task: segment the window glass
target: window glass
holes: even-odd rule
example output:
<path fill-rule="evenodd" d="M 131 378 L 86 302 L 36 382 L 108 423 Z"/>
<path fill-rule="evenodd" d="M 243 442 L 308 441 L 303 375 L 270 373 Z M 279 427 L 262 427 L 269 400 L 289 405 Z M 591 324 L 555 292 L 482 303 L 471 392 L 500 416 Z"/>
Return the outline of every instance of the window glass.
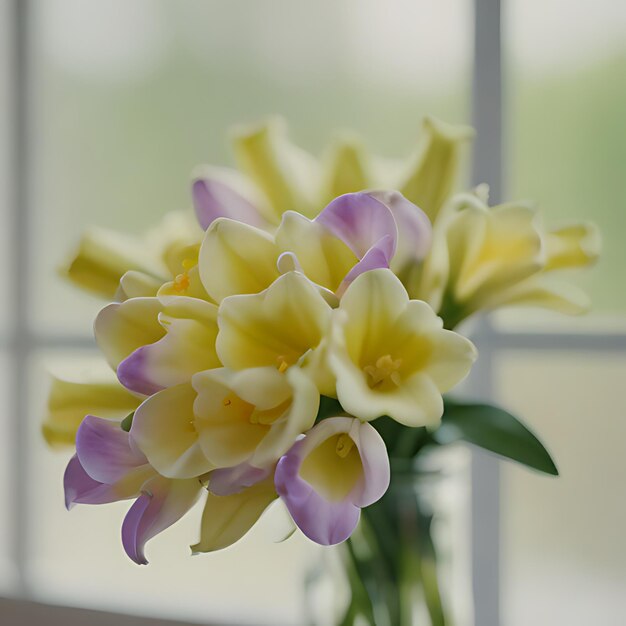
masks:
<path fill-rule="evenodd" d="M 622 120 L 626 102 L 626 3 L 610 0 L 583 0 L 573 3 L 566 0 L 514 0 L 506 3 L 504 39 L 508 61 L 506 68 L 506 107 L 508 158 L 508 196 L 517 199 L 532 198 L 544 209 L 546 223 L 551 226 L 578 219 L 593 220 L 600 226 L 604 242 L 603 256 L 596 270 L 572 277 L 590 293 L 597 309 L 610 312 L 626 308 L 626 290 L 622 289 L 622 271 L 626 264 L 626 248 L 623 244 L 623 235 L 626 230 L 626 178 L 623 171 L 626 158 L 626 126 Z"/>
<path fill-rule="evenodd" d="M 571 626 L 586 626 L 590 624 L 619 624 L 626 613 L 626 601 L 623 591 L 626 584 L 626 544 L 622 538 L 626 521 L 626 501 L 623 496 L 626 473 L 623 461 L 623 443 L 626 438 L 626 397 L 623 392 L 626 369 L 626 356 L 600 353 L 568 353 L 512 353 L 498 359 L 496 387 L 500 401 L 525 420 L 551 451 L 560 471 L 559 478 L 546 477 L 509 463 L 502 463 L 501 501 L 502 507 L 502 572 L 503 622 L 509 626 L 525 626 L 529 624 L 567 624 Z"/>
<path fill-rule="evenodd" d="M 89 320 L 100 303 L 77 293 L 58 278 L 56 271 L 81 233 L 90 223 L 137 233 L 167 211 L 189 207 L 188 177 L 193 167 L 202 162 L 231 163 L 227 130 L 233 123 L 255 121 L 273 113 L 287 117 L 294 140 L 318 155 L 337 127 L 350 127 L 363 134 L 369 146 L 385 156 L 404 156 L 412 151 L 426 112 L 453 122 L 467 121 L 471 49 L 471 2 L 467 0 L 393 0 L 382 4 L 373 0 L 322 0 L 315 2 L 241 0 L 237 2 L 141 0 L 100 2 L 96 0 L 36 0 L 33 4 L 33 69 L 36 136 L 34 173 L 35 249 L 33 285 L 39 305 L 32 313 L 39 329 L 88 332 Z"/>

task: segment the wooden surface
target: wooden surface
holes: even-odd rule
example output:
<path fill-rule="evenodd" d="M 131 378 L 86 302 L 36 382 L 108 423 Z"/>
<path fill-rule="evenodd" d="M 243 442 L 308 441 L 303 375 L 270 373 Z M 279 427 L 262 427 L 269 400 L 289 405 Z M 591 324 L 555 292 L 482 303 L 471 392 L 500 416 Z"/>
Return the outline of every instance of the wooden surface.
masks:
<path fill-rule="evenodd" d="M 189 626 L 189 622 L 177 622 L 165 620 L 146 618 L 81 609 L 53 606 L 29 602 L 5 599 L 0 599 L 0 625 L 5 626 L 156 626 Z"/>

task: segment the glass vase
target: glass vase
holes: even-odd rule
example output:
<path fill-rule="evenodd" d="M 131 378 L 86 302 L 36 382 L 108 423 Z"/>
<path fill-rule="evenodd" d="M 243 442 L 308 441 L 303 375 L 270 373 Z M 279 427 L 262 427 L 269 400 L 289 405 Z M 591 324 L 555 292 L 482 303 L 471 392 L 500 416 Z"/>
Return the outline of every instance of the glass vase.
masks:
<path fill-rule="evenodd" d="M 363 510 L 358 528 L 347 542 L 335 548 L 324 550 L 320 561 L 310 573 L 306 591 L 307 609 L 311 625 L 371 626 L 473 626 L 471 566 L 469 453 L 466 449 L 448 448 L 421 455 L 417 462 L 407 465 L 405 460 L 392 460 L 392 477 L 389 489 L 380 501 Z"/>

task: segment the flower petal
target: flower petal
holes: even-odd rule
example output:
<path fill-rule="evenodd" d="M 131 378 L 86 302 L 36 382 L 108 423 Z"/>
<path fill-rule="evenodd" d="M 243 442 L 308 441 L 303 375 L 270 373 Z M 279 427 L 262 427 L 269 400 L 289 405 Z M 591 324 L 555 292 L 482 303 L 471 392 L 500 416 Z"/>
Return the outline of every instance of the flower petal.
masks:
<path fill-rule="evenodd" d="M 83 235 L 77 252 L 62 273 L 79 287 L 111 300 L 114 298 L 121 278 L 128 270 L 134 270 L 165 279 L 167 275 L 166 269 L 149 247 L 142 241 L 116 232 L 103 229 L 95 229 Z"/>
<path fill-rule="evenodd" d="M 144 401 L 135 413 L 131 430 L 131 437 L 138 447 L 145 455 L 152 466 L 164 477 L 184 479 L 199 476 L 211 470 L 214 466 L 206 459 L 198 442 L 198 434 L 193 427 L 194 419 L 193 405 L 196 398 L 196 393 L 190 384 L 180 384 L 159 392 Z"/>
<path fill-rule="evenodd" d="M 286 255 L 293 257 L 292 268 L 302 272 L 315 283 L 333 292 L 337 289 L 346 275 L 359 259 L 343 240 L 333 233 L 321 223 L 315 220 L 310 220 L 297 212 L 288 211 L 283 214 L 281 223 L 276 231 L 275 238 L 277 247 L 283 251 L 279 259 L 279 269 L 286 264 Z"/>
<path fill-rule="evenodd" d="M 381 497 L 389 484 L 389 465 L 384 442 L 369 424 L 362 424 L 356 419 L 345 417 L 332 417 L 321 421 L 293 446 L 290 450 L 278 463 L 275 475 L 276 488 L 296 523 L 305 535 L 314 541 L 323 545 L 333 545 L 347 539 L 355 528 L 360 516 L 360 505 L 370 504 Z M 337 435 L 350 438 L 356 446 L 357 453 L 353 450 L 342 456 L 337 451 L 341 441 Z"/>
<path fill-rule="evenodd" d="M 53 376 L 51 388 L 48 398 L 47 415 L 42 427 L 44 437 L 50 446 L 74 444 L 77 428 L 90 411 L 101 417 L 122 419 L 140 404 L 141 399 L 128 391 L 117 381 L 113 373 L 107 369 L 104 375 L 99 374 L 87 377 L 82 381 L 72 381 Z"/>
<path fill-rule="evenodd" d="M 166 334 L 159 341 L 140 347 L 120 363 L 117 369 L 118 378 L 126 388 L 147 395 L 155 393 L 161 389 L 189 381 L 196 372 L 220 366 L 215 350 L 215 342 L 218 330 L 216 321 L 217 309 L 213 304 L 199 300 L 179 298 L 158 315 L 159 322 L 166 330 Z M 194 301 L 194 307 L 184 306 Z"/>
<path fill-rule="evenodd" d="M 277 497 L 272 480 L 264 480 L 240 492 L 225 496 L 216 496 L 209 493 L 202 516 L 200 542 L 191 547 L 194 553 L 210 552 L 230 546 L 243 537 L 252 527 L 267 508 Z"/>
<path fill-rule="evenodd" d="M 127 474 L 147 462 L 145 457 L 130 445 L 128 433 L 121 429 L 119 422 L 99 418 L 88 414 L 81 424 L 78 430 L 76 440 L 77 455 L 82 466 L 92 479 L 102 483 L 112 484 L 120 480 Z"/>
<path fill-rule="evenodd" d="M 587 222 L 574 224 L 550 231 L 546 236 L 547 258 L 545 269 L 547 271 L 558 269 L 589 266 L 598 259 L 601 249 L 601 239 L 599 231 L 595 224 Z"/>
<path fill-rule="evenodd" d="M 358 137 L 351 135 L 343 135 L 335 141 L 325 156 L 325 177 L 324 186 L 326 190 L 326 197 L 331 199 L 347 193 L 362 191 L 371 186 L 372 173 L 367 151 Z"/>
<path fill-rule="evenodd" d="M 148 298 L 134 298 L 121 303 L 110 304 L 101 310 L 95 320 L 94 328 L 96 340 L 100 349 L 111 366 L 116 369 L 119 363 L 139 347 L 155 342 L 165 334 L 163 327 L 158 323 L 158 315 L 162 309 L 162 305 L 156 297 Z"/>
<path fill-rule="evenodd" d="M 246 463 L 242 463 L 236 466 L 225 468 L 220 468 L 212 471 L 210 475 L 208 488 L 211 493 L 218 496 L 227 496 L 238 493 L 268 478 L 273 472 L 273 467 L 259 468 Z"/>
<path fill-rule="evenodd" d="M 253 295 L 238 295 L 227 298 L 221 304 L 218 315 L 219 330 L 216 345 L 218 355 L 224 365 L 232 369 L 241 369 L 253 367 L 290 365 L 296 363 L 308 350 L 315 349 L 320 343 L 329 321 L 331 309 L 317 290 L 303 275 L 296 272 L 290 272 L 278 278 L 265 292 Z"/>
<path fill-rule="evenodd" d="M 408 263 L 420 262 L 425 258 L 432 245 L 432 226 L 429 219 L 423 211 L 396 191 L 369 191 L 368 193 L 382 202 L 390 209 L 396 222 L 398 230 L 398 240 L 396 252 L 391 262 L 391 269 L 396 273 L 400 272 Z"/>
<path fill-rule="evenodd" d="M 397 236 L 397 229 L 395 220 L 389 208 L 369 193 L 361 192 L 346 194 L 335 199 L 315 218 L 315 222 L 321 224 L 348 246 L 359 259 L 363 258 L 370 248 L 386 236 L 391 237 L 391 257 L 395 251 Z"/>
<path fill-rule="evenodd" d="M 236 129 L 234 139 L 235 157 L 240 170 L 244 172 L 268 198 L 271 209 L 265 216 L 271 223 L 278 223 L 283 212 L 287 210 L 295 210 L 307 215 L 314 214 L 318 206 L 318 195 L 320 176 L 317 163 L 313 157 L 290 142 L 287 136 L 286 125 L 282 119 L 274 118 L 264 123 L 251 127 Z"/>
<path fill-rule="evenodd" d="M 262 228 L 268 224 L 261 216 L 257 207 L 263 203 L 245 177 L 235 170 L 206 166 L 201 166 L 194 171 L 192 178 L 192 196 L 196 216 L 202 228 L 206 230 L 214 220 L 220 217 L 225 217 Z"/>
<path fill-rule="evenodd" d="M 118 495 L 110 485 L 96 481 L 89 476 L 81 465 L 76 454 L 70 460 L 65 471 L 63 479 L 66 509 L 70 510 L 76 503 L 93 504 L 99 504 L 112 502 L 120 499 Z"/>
<path fill-rule="evenodd" d="M 423 138 L 419 151 L 402 181 L 396 186 L 409 201 L 422 208 L 433 224 L 444 202 L 453 191 L 458 177 L 461 153 L 464 144 L 473 137 L 474 131 L 470 127 L 449 125 L 428 116 L 423 122 Z"/>
<path fill-rule="evenodd" d="M 200 278 L 208 294 L 217 302 L 230 295 L 257 293 L 268 287 L 278 276 L 277 261 L 279 253 L 270 235 L 263 231 L 247 224 L 225 218 L 219 218 L 213 222 L 207 231 L 200 250 L 199 259 Z"/>
<path fill-rule="evenodd" d="M 194 505 L 201 493 L 201 486 L 197 480 L 171 480 L 158 476 L 145 483 L 141 495 L 132 506 L 125 517 L 122 527 L 122 540 L 124 548 L 129 557 L 137 564 L 148 564 L 144 551 L 145 544 L 152 538 L 176 522 Z"/>
<path fill-rule="evenodd" d="M 114 300 L 118 302 L 122 302 L 131 298 L 144 297 L 152 297 L 156 295 L 162 284 L 162 281 L 146 273 L 134 270 L 129 270 L 120 278 L 119 285 L 114 296 Z"/>

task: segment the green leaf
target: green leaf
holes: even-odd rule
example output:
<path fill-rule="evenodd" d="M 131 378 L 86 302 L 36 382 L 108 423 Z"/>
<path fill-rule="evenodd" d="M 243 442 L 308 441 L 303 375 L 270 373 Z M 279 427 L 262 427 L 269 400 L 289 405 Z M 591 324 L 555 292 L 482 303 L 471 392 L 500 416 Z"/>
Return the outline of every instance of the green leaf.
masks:
<path fill-rule="evenodd" d="M 463 440 L 547 474 L 558 475 L 558 469 L 544 446 L 532 432 L 516 418 L 505 410 L 486 404 L 458 404 L 447 401 L 441 425 L 431 436 L 436 443 L 443 445 Z"/>
<path fill-rule="evenodd" d="M 123 431 L 128 432 L 130 432 L 134 416 L 135 411 L 133 411 L 127 415 L 121 422 L 120 425 Z"/>
<path fill-rule="evenodd" d="M 316 419 L 316 423 L 325 418 L 344 415 L 345 411 L 337 399 L 322 395 L 320 398 L 320 403 L 318 413 Z"/>

